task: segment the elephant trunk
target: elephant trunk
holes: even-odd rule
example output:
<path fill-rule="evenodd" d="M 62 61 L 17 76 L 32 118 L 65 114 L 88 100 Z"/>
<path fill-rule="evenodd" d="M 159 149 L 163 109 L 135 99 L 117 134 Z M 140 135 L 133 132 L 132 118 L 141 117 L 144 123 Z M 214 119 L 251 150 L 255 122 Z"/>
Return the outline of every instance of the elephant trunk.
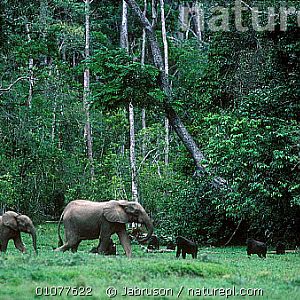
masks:
<path fill-rule="evenodd" d="M 36 231 L 34 227 L 32 227 L 30 231 L 30 233 L 32 237 L 33 247 L 37 255 L 38 252 L 37 249 L 37 240 Z"/>
<path fill-rule="evenodd" d="M 153 228 L 154 230 L 152 222 L 148 216 L 147 217 L 146 219 L 145 217 L 143 224 L 146 226 L 147 230 L 147 236 L 141 239 L 138 239 L 139 242 L 144 242 L 148 240 L 152 235 L 153 233 Z"/>

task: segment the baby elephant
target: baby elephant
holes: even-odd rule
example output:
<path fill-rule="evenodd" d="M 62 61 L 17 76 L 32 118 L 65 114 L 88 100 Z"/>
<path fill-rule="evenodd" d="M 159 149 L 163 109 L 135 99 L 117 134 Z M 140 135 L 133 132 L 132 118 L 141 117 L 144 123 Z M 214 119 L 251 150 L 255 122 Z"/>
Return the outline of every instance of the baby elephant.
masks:
<path fill-rule="evenodd" d="M 27 251 L 22 241 L 20 232 L 25 232 L 31 234 L 33 243 L 33 248 L 37 254 L 36 237 L 36 231 L 34 226 L 31 220 L 28 216 L 24 215 L 12 211 L 8 211 L 2 215 L 4 216 L 0 216 L 0 251 L 5 252 L 7 249 L 8 241 L 13 238 L 15 246 L 19 251 L 23 252 Z"/>
<path fill-rule="evenodd" d="M 250 238 L 246 240 L 247 250 L 247 254 L 250 258 L 251 254 L 256 254 L 260 257 L 262 258 L 262 257 L 266 258 L 267 248 L 266 244 L 262 242 L 255 240 L 251 238 Z"/>
<path fill-rule="evenodd" d="M 176 255 L 177 259 L 180 255 L 182 250 L 182 258 L 184 259 L 186 258 L 186 254 L 192 254 L 192 258 L 197 258 L 197 254 L 198 248 L 196 244 L 192 241 L 187 239 L 187 238 L 180 236 L 179 235 L 176 239 L 176 243 L 177 249 Z"/>

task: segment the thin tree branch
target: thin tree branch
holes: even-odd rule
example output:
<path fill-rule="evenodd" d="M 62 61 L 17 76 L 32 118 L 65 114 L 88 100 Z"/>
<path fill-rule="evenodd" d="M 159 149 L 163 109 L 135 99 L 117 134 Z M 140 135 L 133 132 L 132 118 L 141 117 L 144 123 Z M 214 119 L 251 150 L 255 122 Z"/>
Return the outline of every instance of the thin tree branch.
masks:
<path fill-rule="evenodd" d="M 242 0 L 240 1 L 242 5 L 243 3 L 248 9 L 257 14 L 263 14 L 268 15 L 268 12 L 256 10 L 254 9 L 258 7 L 252 8 L 254 7 L 252 7 L 244 1 Z M 275 16 L 280 16 L 279 14 L 275 14 Z"/>
<path fill-rule="evenodd" d="M 236 228 L 233 233 L 229 239 L 224 245 L 225 246 L 227 246 L 231 241 L 235 235 L 241 224 L 243 220 L 244 219 L 240 219 L 240 220 Z"/>
<path fill-rule="evenodd" d="M 29 77 L 20 77 L 18 78 L 6 88 L 0 88 L 0 92 L 6 92 L 10 91 L 13 86 L 18 82 L 22 80 L 28 80 L 31 78 Z"/>
<path fill-rule="evenodd" d="M 151 150 L 145 155 L 138 168 L 137 172 L 138 174 L 140 170 L 142 165 L 144 162 L 152 152 L 156 150 L 157 149 L 153 149 Z"/>

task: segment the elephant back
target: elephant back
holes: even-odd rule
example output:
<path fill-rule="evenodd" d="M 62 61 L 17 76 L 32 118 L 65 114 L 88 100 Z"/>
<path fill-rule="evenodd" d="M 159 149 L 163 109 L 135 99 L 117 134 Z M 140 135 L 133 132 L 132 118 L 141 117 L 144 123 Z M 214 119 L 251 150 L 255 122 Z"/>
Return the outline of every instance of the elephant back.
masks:
<path fill-rule="evenodd" d="M 103 206 L 101 202 L 96 202 L 85 200 L 83 200 L 79 199 L 81 200 L 76 200 L 72 201 L 66 206 L 62 215 L 63 215 L 63 219 L 64 221 L 70 218 L 82 219 L 88 219 L 90 218 L 94 220 L 95 218 L 99 218 L 103 213 Z"/>

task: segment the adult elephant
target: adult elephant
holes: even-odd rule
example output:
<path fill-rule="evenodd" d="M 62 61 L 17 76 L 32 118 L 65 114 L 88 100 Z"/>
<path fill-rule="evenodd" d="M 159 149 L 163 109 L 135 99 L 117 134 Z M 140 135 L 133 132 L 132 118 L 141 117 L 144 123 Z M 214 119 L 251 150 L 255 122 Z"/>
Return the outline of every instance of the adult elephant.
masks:
<path fill-rule="evenodd" d="M 131 202 L 123 200 L 118 201 L 114 200 L 103 202 L 95 202 L 84 200 L 76 200 L 69 203 L 65 208 L 60 218 L 58 227 L 59 247 L 54 251 L 65 251 L 71 249 L 72 252 L 76 252 L 79 245 L 82 240 L 86 240 L 99 239 L 98 253 L 105 253 L 108 249 L 111 235 L 116 232 L 128 258 L 132 256 L 131 243 L 127 233 L 126 232 L 126 223 L 131 223 L 133 222 L 143 224 L 147 227 L 148 232 L 146 237 L 141 240 L 146 241 L 152 236 L 153 230 L 153 225 L 149 217 L 142 206 L 136 202 Z M 65 229 L 65 244 L 63 244 L 60 234 L 60 229 L 61 221 L 63 221 Z"/>
<path fill-rule="evenodd" d="M 22 252 L 27 251 L 22 241 L 20 232 L 30 233 L 32 237 L 33 247 L 37 254 L 36 237 L 36 231 L 34 226 L 31 220 L 28 216 L 17 213 L 13 211 L 8 211 L 2 215 L 4 216 L 0 216 L 0 251 L 5 252 L 7 249 L 8 241 L 12 239 L 14 240 L 15 247 Z"/>

